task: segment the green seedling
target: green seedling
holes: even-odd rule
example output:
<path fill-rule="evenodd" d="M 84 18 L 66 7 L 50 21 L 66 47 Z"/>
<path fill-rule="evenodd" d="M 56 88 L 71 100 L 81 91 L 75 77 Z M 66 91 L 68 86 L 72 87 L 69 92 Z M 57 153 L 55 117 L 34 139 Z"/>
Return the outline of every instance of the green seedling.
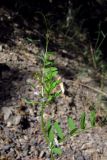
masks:
<path fill-rule="evenodd" d="M 106 37 L 106 33 L 105 35 L 101 29 L 100 30 L 101 25 L 99 23 L 99 29 L 97 38 L 94 50 L 92 50 L 91 55 L 92 55 L 93 65 L 95 69 L 103 70 L 102 69 L 102 65 L 104 65 L 102 61 L 102 53 L 101 49 L 100 49 Z"/>
<path fill-rule="evenodd" d="M 86 116 L 85 112 L 83 112 L 80 118 L 80 125 L 81 129 L 85 129 L 86 126 L 85 121 Z"/>
<path fill-rule="evenodd" d="M 81 115 L 80 120 L 80 128 L 78 128 L 73 119 L 71 118 L 73 117 L 68 117 L 67 123 L 68 125 L 68 133 L 69 134 L 65 135 L 63 130 L 58 120 L 51 122 L 51 117 L 46 120 L 44 117 L 45 111 L 47 107 L 50 107 L 51 103 L 55 102 L 56 98 L 59 98 L 62 93 L 62 92 L 59 86 L 59 90 L 58 87 L 59 85 L 60 87 L 61 81 L 58 77 L 58 70 L 55 66 L 53 57 L 54 53 L 48 51 L 49 35 L 50 34 L 46 34 L 46 48 L 42 56 L 41 57 L 41 62 L 42 62 L 41 66 L 42 66 L 40 71 L 39 73 L 35 73 L 34 77 L 36 81 L 38 81 L 39 87 L 40 85 L 39 89 L 34 91 L 35 95 L 38 96 L 38 102 L 33 102 L 33 105 L 36 104 L 40 107 L 41 130 L 49 149 L 50 153 L 51 160 L 55 160 L 55 156 L 57 155 L 61 155 L 63 151 L 60 146 L 61 143 L 66 141 L 72 136 L 74 136 L 86 130 L 86 114 L 84 113 Z M 95 116 L 94 112 L 90 115 L 91 127 L 95 126 Z M 25 101 L 27 102 L 31 105 L 32 101 L 28 100 Z M 32 85 L 33 88 L 36 88 L 34 87 L 36 86 Z"/>
<path fill-rule="evenodd" d="M 45 139 L 49 148 L 50 153 L 51 157 L 51 160 L 55 160 L 55 155 L 61 155 L 63 151 L 62 150 L 60 146 L 60 144 L 68 139 L 68 137 L 77 135 L 82 132 L 86 130 L 86 114 L 84 113 L 81 114 L 80 121 L 80 128 L 77 128 L 76 124 L 75 123 L 71 117 L 68 117 L 67 123 L 68 123 L 69 132 L 68 135 L 64 135 L 64 133 L 61 127 L 59 122 L 56 119 L 56 121 L 52 123 L 50 119 L 47 120 L 47 122 L 44 118 L 45 109 L 53 102 L 54 102 L 56 98 L 58 98 L 61 94 L 61 89 L 56 89 L 58 85 L 59 86 L 61 82 L 62 81 L 57 79 L 58 74 L 58 70 L 54 65 L 53 59 L 52 61 L 51 56 L 53 56 L 53 53 L 49 52 L 45 52 L 42 59 L 43 67 L 41 70 L 42 70 L 41 75 L 38 79 L 41 86 L 41 91 L 39 95 L 43 101 L 39 102 L 39 104 L 41 108 L 40 116 L 41 118 L 41 129 Z M 91 127 L 95 126 L 95 115 L 94 111 L 93 111 L 90 116 Z"/>
<path fill-rule="evenodd" d="M 53 124 L 50 119 L 46 120 L 44 118 L 45 110 L 51 103 L 55 101 L 55 99 L 59 97 L 61 94 L 61 89 L 55 89 L 60 85 L 61 81 L 62 80 L 57 79 L 58 73 L 58 69 L 55 67 L 54 60 L 52 60 L 53 53 L 49 52 L 45 52 L 42 58 L 42 65 L 41 72 L 38 74 L 37 74 L 34 76 L 36 80 L 38 80 L 41 89 L 39 94 L 37 94 L 41 100 L 41 101 L 33 103 L 39 105 L 41 109 L 40 113 L 41 121 L 41 129 L 47 144 L 50 152 L 51 158 L 51 160 L 55 160 L 55 156 L 58 155 L 60 156 L 62 153 L 63 152 L 59 144 L 67 140 L 68 140 L 69 137 L 77 135 L 82 132 L 86 130 L 86 114 L 84 113 L 83 112 L 80 118 L 80 128 L 78 128 L 72 118 L 73 117 L 68 117 L 67 123 L 68 123 L 69 132 L 68 135 L 64 135 L 64 133 L 58 121 L 55 121 Z M 95 126 L 95 115 L 94 111 L 93 111 L 90 116 L 91 127 Z M 31 102 L 32 101 L 27 102 L 30 104 Z"/>

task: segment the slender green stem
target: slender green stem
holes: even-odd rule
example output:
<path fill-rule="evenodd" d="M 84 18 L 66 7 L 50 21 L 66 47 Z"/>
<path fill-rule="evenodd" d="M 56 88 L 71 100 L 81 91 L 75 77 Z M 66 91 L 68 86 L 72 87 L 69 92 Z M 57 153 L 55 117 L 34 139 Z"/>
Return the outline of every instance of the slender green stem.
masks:
<path fill-rule="evenodd" d="M 47 53 L 48 49 L 48 40 L 49 42 L 48 37 L 49 36 L 47 32 L 46 37 L 46 48 L 45 53 L 46 51 L 45 55 Z"/>
<path fill-rule="evenodd" d="M 46 107 L 46 106 L 45 102 L 42 102 L 41 105 L 41 124 L 42 132 L 46 141 L 46 142 L 49 146 L 49 141 L 47 136 L 46 133 L 45 126 L 44 115 L 44 111 Z M 44 97 L 44 71 L 45 61 L 43 65 L 42 76 L 42 90 L 41 88 L 42 100 Z"/>
<path fill-rule="evenodd" d="M 46 106 L 47 106 L 47 103 L 46 102 L 42 102 L 41 105 L 41 127 L 43 135 L 48 146 L 50 146 L 50 143 L 48 138 L 47 133 L 45 126 L 44 114 Z M 45 83 L 44 78 L 45 80 L 45 73 L 44 75 L 45 72 L 44 71 L 46 63 L 46 56 L 48 55 L 46 55 L 48 51 L 48 32 L 46 35 L 46 47 L 44 55 L 44 60 L 42 72 L 42 87 L 41 92 L 42 98 L 45 98 L 50 95 L 45 96 L 47 95 L 44 94 L 44 89 L 46 84 Z M 51 147 L 50 148 L 51 160 L 54 160 L 54 158 Z"/>
<path fill-rule="evenodd" d="M 52 150 L 51 151 L 51 160 L 55 160 L 55 159 L 53 155 Z"/>
<path fill-rule="evenodd" d="M 98 48 L 97 45 L 96 46 L 97 48 L 94 49 L 99 50 L 104 41 L 106 36 L 107 36 L 107 34 L 104 35 L 100 43 L 99 43 Z M 99 42 L 99 38 L 98 38 L 98 42 Z M 100 33 L 99 33 L 100 34 Z M 100 35 L 99 36 L 100 36 Z"/>
<path fill-rule="evenodd" d="M 66 135 L 66 137 L 61 141 L 59 142 L 65 142 L 72 137 L 74 137 L 78 135 L 80 135 L 80 133 L 83 133 L 90 130 L 91 129 L 93 128 L 91 127 L 90 127 L 86 129 L 79 129 L 72 135 L 70 134 Z"/>
<path fill-rule="evenodd" d="M 92 50 L 94 49 L 90 46 L 91 53 L 93 65 L 96 70 L 97 67 L 95 59 L 95 51 Z"/>
<path fill-rule="evenodd" d="M 46 141 L 46 142 L 49 146 L 49 142 L 46 132 L 45 127 L 45 123 L 43 115 L 44 115 L 45 104 L 43 103 L 41 107 L 41 124 L 42 132 Z"/>
<path fill-rule="evenodd" d="M 95 46 L 95 50 L 99 49 L 98 48 L 98 45 L 100 37 L 100 28 L 99 30 L 97 40 Z"/>

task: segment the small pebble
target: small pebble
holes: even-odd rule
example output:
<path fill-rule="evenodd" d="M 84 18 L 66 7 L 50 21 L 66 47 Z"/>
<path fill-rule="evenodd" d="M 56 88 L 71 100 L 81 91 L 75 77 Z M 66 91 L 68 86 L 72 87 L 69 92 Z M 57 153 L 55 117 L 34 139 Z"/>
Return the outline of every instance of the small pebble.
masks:
<path fill-rule="evenodd" d="M 22 144 L 25 143 L 25 140 L 22 138 L 19 139 L 20 144 L 24 145 Z"/>
<path fill-rule="evenodd" d="M 3 50 L 3 46 L 1 44 L 0 46 L 0 52 L 4 51 Z"/>
<path fill-rule="evenodd" d="M 12 126 L 12 122 L 10 121 L 7 122 L 7 127 L 11 127 Z"/>
<path fill-rule="evenodd" d="M 6 145 L 2 148 L 6 151 L 7 151 L 12 147 L 10 145 Z"/>
<path fill-rule="evenodd" d="M 35 156 L 39 157 L 38 156 L 38 151 L 36 149 L 34 152 Z"/>
<path fill-rule="evenodd" d="M 28 136 L 24 135 L 24 139 L 27 141 L 28 140 Z"/>
<path fill-rule="evenodd" d="M 14 124 L 17 125 L 20 123 L 21 119 L 21 115 L 17 115 L 19 116 L 15 116 L 14 120 Z"/>
<path fill-rule="evenodd" d="M 5 121 L 9 119 L 9 118 L 12 113 L 12 108 L 10 107 L 4 107 L 3 106 L 2 111 L 4 114 L 4 119 Z"/>
<path fill-rule="evenodd" d="M 15 154 L 15 152 L 13 148 L 10 148 L 10 153 L 9 151 L 8 156 L 11 156 L 13 158 Z"/>
<path fill-rule="evenodd" d="M 42 158 L 44 157 L 45 153 L 45 151 L 41 151 L 39 157 Z"/>
<path fill-rule="evenodd" d="M 23 156 L 26 157 L 28 154 L 28 150 L 24 150 L 23 152 Z"/>

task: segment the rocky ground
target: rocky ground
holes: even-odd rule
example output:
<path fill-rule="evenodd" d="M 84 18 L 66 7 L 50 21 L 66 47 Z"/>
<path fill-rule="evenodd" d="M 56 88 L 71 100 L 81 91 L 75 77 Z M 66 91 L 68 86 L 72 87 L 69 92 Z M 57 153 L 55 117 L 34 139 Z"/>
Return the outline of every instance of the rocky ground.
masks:
<path fill-rule="evenodd" d="M 48 149 L 41 132 L 40 125 L 40 117 L 39 110 L 40 110 L 38 105 L 32 106 L 26 103 L 25 103 L 24 99 L 31 99 L 36 101 L 39 98 L 34 95 L 34 91 L 31 87 L 31 83 L 37 84 L 33 77 L 34 73 L 40 70 L 40 63 L 38 59 L 42 49 L 33 42 L 28 42 L 22 37 L 18 35 L 15 40 L 15 45 L 11 46 L 3 43 L 0 44 L 0 160 L 50 160 L 50 157 Z M 75 53 L 66 50 L 68 48 L 58 48 L 55 58 L 56 64 L 58 68 L 60 76 L 64 84 L 65 92 L 57 101 L 48 108 L 45 116 L 54 119 L 58 119 L 66 135 L 67 127 L 67 117 L 71 115 L 78 125 L 81 113 L 84 111 L 87 113 L 87 126 L 89 126 L 89 121 L 88 117 L 90 112 L 90 108 L 94 105 L 98 103 L 98 96 L 99 92 L 95 91 L 94 88 L 100 89 L 97 82 L 93 78 L 93 74 L 92 67 L 88 68 L 88 69 L 81 56 L 81 53 L 78 57 Z M 56 157 L 57 160 L 107 160 L 107 126 L 102 127 L 97 123 L 95 128 L 90 130 L 75 137 L 71 137 L 67 142 L 62 144 L 63 153 L 60 157 Z M 14 33 L 18 33 L 18 29 L 17 24 Z M 99 111 L 99 107 L 95 110 Z M 92 88 L 89 88 L 90 85 Z"/>

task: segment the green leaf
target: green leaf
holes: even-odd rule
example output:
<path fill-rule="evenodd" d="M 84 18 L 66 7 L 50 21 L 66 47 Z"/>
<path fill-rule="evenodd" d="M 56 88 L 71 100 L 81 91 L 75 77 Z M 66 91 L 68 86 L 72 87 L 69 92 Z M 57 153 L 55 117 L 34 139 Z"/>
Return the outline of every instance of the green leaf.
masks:
<path fill-rule="evenodd" d="M 47 74 L 50 72 L 50 68 L 48 67 L 49 68 L 44 68 L 44 73 Z"/>
<path fill-rule="evenodd" d="M 56 79 L 56 83 L 58 86 L 61 82 L 61 79 L 57 80 Z"/>
<path fill-rule="evenodd" d="M 54 90 L 52 89 L 56 88 L 57 85 L 60 84 L 61 81 L 59 80 L 54 81 L 56 82 L 52 82 L 51 86 L 51 90 Z"/>
<path fill-rule="evenodd" d="M 85 112 L 83 112 L 80 118 L 80 125 L 81 129 L 85 129 L 86 125 L 85 122 L 86 116 Z"/>
<path fill-rule="evenodd" d="M 51 92 L 54 88 L 56 88 L 57 85 L 56 82 L 52 82 L 50 85 Z"/>
<path fill-rule="evenodd" d="M 60 96 L 62 92 L 60 91 L 59 91 L 55 93 L 54 96 L 55 98 Z"/>
<path fill-rule="evenodd" d="M 58 74 L 57 68 L 55 67 L 49 67 L 44 69 L 45 77 L 48 77 L 46 78 L 50 79 L 54 77 Z"/>
<path fill-rule="evenodd" d="M 90 116 L 91 127 L 94 127 L 95 125 L 96 119 L 96 115 L 95 111 L 91 111 Z"/>
<path fill-rule="evenodd" d="M 51 55 L 55 54 L 55 52 L 49 51 L 48 50 L 47 54 Z"/>
<path fill-rule="evenodd" d="M 33 40 L 31 38 L 27 37 L 26 40 L 31 43 L 33 43 Z"/>
<path fill-rule="evenodd" d="M 48 98 L 48 102 L 51 102 L 52 101 L 54 97 L 51 95 L 49 95 Z"/>
<path fill-rule="evenodd" d="M 52 77 L 56 77 L 56 76 L 58 73 L 57 69 L 56 71 L 53 71 L 50 73 Z"/>
<path fill-rule="evenodd" d="M 45 93 L 50 94 L 50 85 L 49 87 L 47 83 L 47 86 L 44 87 Z"/>
<path fill-rule="evenodd" d="M 50 71 L 55 72 L 53 71 L 57 71 L 57 68 L 55 67 L 50 67 Z"/>
<path fill-rule="evenodd" d="M 105 39 L 106 36 L 102 30 L 101 33 L 102 37 L 103 35 L 103 39 Z"/>
<path fill-rule="evenodd" d="M 51 143 L 53 143 L 54 139 L 54 133 L 52 127 L 50 128 L 52 129 L 50 129 L 48 137 Z"/>
<path fill-rule="evenodd" d="M 74 128 L 71 132 L 70 130 L 70 135 L 72 136 L 77 132 L 78 128 Z"/>
<path fill-rule="evenodd" d="M 69 131 L 72 131 L 76 129 L 77 129 L 77 128 L 72 118 L 69 117 L 67 121 L 69 129 L 71 130 Z"/>
<path fill-rule="evenodd" d="M 50 120 L 48 120 L 45 127 L 45 128 L 48 133 L 51 127 L 51 123 Z"/>
<path fill-rule="evenodd" d="M 55 122 L 54 125 L 54 127 L 57 133 L 59 138 L 62 139 L 64 138 L 64 135 L 61 128 L 58 123 L 59 122 Z"/>
<path fill-rule="evenodd" d="M 45 64 L 45 66 L 48 66 L 53 64 L 53 62 L 51 61 L 47 61 Z"/>
<path fill-rule="evenodd" d="M 52 150 L 52 153 L 59 155 L 63 154 L 62 153 L 62 152 L 61 148 L 54 147 Z"/>
<path fill-rule="evenodd" d="M 30 105 L 34 105 L 39 103 L 32 100 L 24 99 L 25 103 L 26 103 Z"/>

